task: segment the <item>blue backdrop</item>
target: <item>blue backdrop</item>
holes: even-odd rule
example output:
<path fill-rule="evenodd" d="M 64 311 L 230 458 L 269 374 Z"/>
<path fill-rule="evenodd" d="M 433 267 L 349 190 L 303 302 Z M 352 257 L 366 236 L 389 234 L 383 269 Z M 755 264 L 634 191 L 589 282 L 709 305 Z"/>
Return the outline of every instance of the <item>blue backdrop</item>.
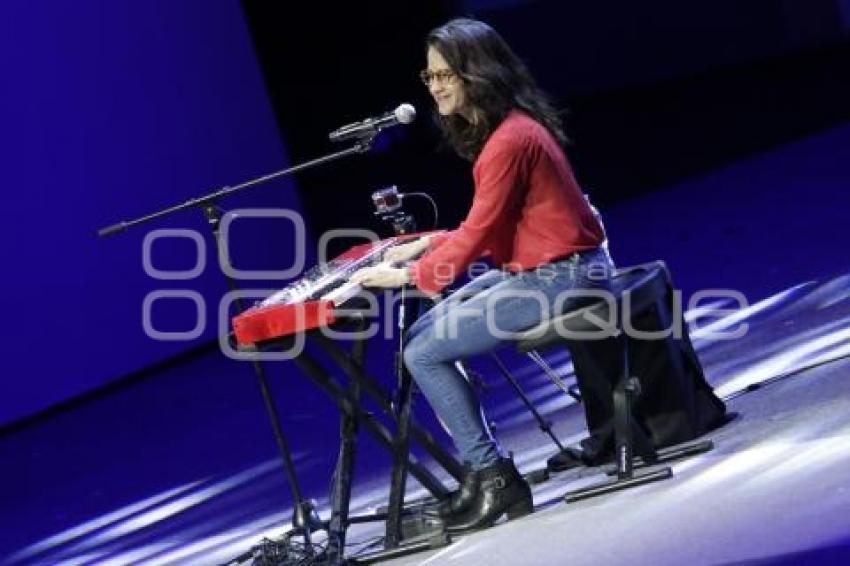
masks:
<path fill-rule="evenodd" d="M 225 290 L 200 211 L 188 211 L 111 238 L 97 239 L 96 229 L 286 165 L 286 158 L 238 0 L 80 0 L 9 1 L 4 2 L 0 30 L 2 132 L 3 219 L 0 223 L 6 326 L 3 343 L 0 425 L 151 364 L 187 348 L 192 342 L 156 342 L 142 332 L 142 306 L 145 295 L 156 288 L 197 290 L 204 298 L 210 319 L 198 341 L 214 337 L 217 302 Z M 209 262 L 202 274 L 190 281 L 158 281 L 147 276 L 142 266 L 142 242 L 147 232 L 164 227 L 195 229 L 204 234 Z M 281 233 L 274 247 L 257 238 L 256 226 L 240 230 L 235 245 L 240 267 L 287 267 L 291 254 L 291 230 L 283 222 L 266 221 Z M 189 299 L 163 299 L 152 307 L 153 325 L 159 330 L 189 330 L 196 326 L 195 306 Z M 279 181 L 224 202 L 225 206 L 274 206 L 298 209 L 294 187 Z M 195 263 L 195 243 L 186 239 L 161 240 L 152 247 L 153 263 L 160 269 L 190 269 Z"/>

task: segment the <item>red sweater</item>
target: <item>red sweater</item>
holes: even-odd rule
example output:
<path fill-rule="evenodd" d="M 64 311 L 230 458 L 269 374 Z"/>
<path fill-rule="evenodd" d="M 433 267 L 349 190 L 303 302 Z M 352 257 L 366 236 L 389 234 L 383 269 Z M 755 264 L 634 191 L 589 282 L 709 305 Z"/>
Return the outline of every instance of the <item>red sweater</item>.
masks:
<path fill-rule="evenodd" d="M 411 282 L 426 293 L 436 293 L 455 279 L 474 261 L 488 251 L 494 263 L 510 271 L 530 269 L 574 252 L 597 248 L 603 241 L 603 233 L 575 179 L 570 165 L 559 144 L 547 129 L 524 112 L 513 110 L 489 137 L 473 166 L 475 191 L 471 208 L 466 218 L 457 229 L 433 239 L 429 252 L 410 267 Z"/>

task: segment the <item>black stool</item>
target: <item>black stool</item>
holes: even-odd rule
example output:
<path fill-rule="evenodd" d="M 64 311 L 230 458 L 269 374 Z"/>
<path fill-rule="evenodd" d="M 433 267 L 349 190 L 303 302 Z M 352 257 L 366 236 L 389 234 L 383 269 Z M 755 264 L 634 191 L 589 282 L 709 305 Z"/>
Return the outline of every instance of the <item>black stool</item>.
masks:
<path fill-rule="evenodd" d="M 641 381 L 630 370 L 630 336 L 625 335 L 625 317 L 630 321 L 654 308 L 662 320 L 673 321 L 668 302 L 670 286 L 669 274 L 664 263 L 659 261 L 618 271 L 612 281 L 612 292 L 610 297 L 594 299 L 591 303 L 550 319 L 518 335 L 517 348 L 522 352 L 529 352 L 558 344 L 569 345 L 592 339 L 616 339 L 621 360 L 613 389 L 613 418 L 616 479 L 565 494 L 565 501 L 570 502 L 671 477 L 673 471 L 668 467 L 638 474 L 633 471 L 635 467 L 661 463 L 710 450 L 713 446 L 711 440 L 684 444 L 657 451 L 649 437 L 633 414 L 633 403 L 641 394 Z"/>

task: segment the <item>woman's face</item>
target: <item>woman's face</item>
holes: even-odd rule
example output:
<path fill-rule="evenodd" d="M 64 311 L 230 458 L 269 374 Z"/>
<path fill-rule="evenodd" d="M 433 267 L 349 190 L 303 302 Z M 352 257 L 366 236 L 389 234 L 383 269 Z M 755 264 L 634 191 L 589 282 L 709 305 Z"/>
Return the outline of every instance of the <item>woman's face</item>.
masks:
<path fill-rule="evenodd" d="M 463 85 L 460 79 L 449 66 L 441 54 L 434 47 L 429 47 L 427 53 L 427 66 L 426 73 L 428 81 L 428 88 L 437 105 L 438 111 L 442 117 L 463 112 L 464 98 Z"/>

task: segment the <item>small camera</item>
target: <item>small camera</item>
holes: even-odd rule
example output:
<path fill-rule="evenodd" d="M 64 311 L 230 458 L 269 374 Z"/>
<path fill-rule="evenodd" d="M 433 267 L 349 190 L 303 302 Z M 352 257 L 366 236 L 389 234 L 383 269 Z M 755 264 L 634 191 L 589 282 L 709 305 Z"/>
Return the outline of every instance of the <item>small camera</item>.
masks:
<path fill-rule="evenodd" d="M 397 186 L 395 185 L 373 192 L 372 196 L 372 200 L 376 210 L 376 214 L 381 215 L 392 214 L 401 208 L 401 195 L 399 194 Z"/>
<path fill-rule="evenodd" d="M 393 185 L 376 191 L 372 193 L 372 200 L 376 210 L 375 215 L 380 216 L 383 221 L 391 223 L 396 235 L 411 233 L 415 231 L 415 222 L 414 217 L 402 210 L 402 200 L 405 195 L 399 192 L 397 186 Z"/>

